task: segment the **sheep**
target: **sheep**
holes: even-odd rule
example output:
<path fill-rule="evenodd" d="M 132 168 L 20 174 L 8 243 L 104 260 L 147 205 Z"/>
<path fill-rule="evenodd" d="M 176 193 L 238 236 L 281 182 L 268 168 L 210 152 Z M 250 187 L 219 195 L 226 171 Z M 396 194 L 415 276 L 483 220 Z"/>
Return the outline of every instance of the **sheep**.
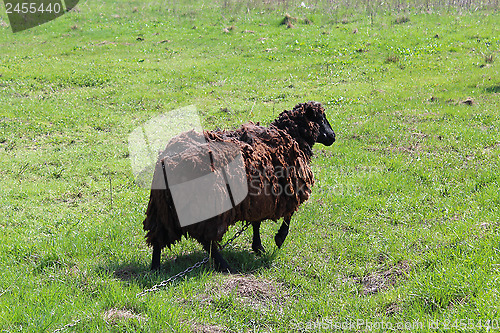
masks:
<path fill-rule="evenodd" d="M 217 165 L 202 163 L 198 157 L 203 145 L 191 139 L 193 133 L 185 132 L 170 140 L 167 146 L 180 153 L 175 156 L 159 155 L 152 183 L 165 176 L 163 168 L 177 169 L 189 168 L 201 174 L 228 163 L 234 156 L 234 151 L 216 148 L 225 143 L 235 145 L 243 157 L 248 185 L 248 193 L 241 203 L 218 215 L 200 222 L 181 227 L 177 217 L 171 194 L 168 189 L 160 189 L 152 187 L 143 227 L 146 232 L 146 241 L 153 249 L 151 270 L 159 270 L 161 250 L 166 246 L 170 248 L 184 236 L 196 239 L 212 257 L 217 271 L 232 272 L 231 268 L 218 251 L 218 244 L 229 227 L 239 221 L 245 221 L 252 224 L 253 230 L 252 250 L 259 255 L 266 251 L 262 245 L 259 230 L 262 221 L 284 219 L 275 237 L 275 243 L 280 249 L 288 233 L 292 215 L 296 212 L 300 204 L 309 198 L 314 181 L 313 174 L 309 166 L 313 154 L 312 147 L 317 142 L 329 147 L 335 140 L 335 134 L 326 117 L 324 109 L 320 103 L 308 102 L 296 105 L 291 111 L 284 110 L 268 127 L 250 122 L 235 130 L 226 130 L 204 131 L 203 133 L 210 151 L 218 155 Z"/>

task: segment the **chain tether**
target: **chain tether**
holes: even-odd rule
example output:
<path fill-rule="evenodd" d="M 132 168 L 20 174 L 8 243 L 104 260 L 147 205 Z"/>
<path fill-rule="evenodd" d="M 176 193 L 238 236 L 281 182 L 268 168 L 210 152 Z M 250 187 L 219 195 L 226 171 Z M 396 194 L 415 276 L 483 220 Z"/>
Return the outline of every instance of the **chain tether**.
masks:
<path fill-rule="evenodd" d="M 202 260 L 196 263 L 192 266 L 161 282 L 148 289 L 146 289 L 136 295 L 136 297 L 143 296 L 151 292 L 157 291 L 161 288 L 166 286 L 171 283 L 184 276 L 195 269 L 200 267 L 209 261 L 209 255 Z M 221 250 L 231 243 L 243 233 L 251 224 L 250 222 L 247 222 L 234 236 L 224 243 L 220 248 Z"/>

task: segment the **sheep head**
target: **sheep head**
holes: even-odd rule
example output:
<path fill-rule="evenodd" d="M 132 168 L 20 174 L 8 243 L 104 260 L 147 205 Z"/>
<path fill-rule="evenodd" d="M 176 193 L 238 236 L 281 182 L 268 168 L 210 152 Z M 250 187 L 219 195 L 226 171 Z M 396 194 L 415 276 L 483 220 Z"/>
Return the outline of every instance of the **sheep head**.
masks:
<path fill-rule="evenodd" d="M 308 102 L 296 105 L 291 111 L 286 110 L 281 113 L 276 120 L 271 123 L 271 125 L 285 131 L 295 139 L 299 144 L 300 148 L 310 156 L 312 155 L 312 146 L 317 142 L 330 146 L 335 140 L 335 134 L 330 125 L 326 117 L 324 109 L 320 103 L 316 102 Z"/>

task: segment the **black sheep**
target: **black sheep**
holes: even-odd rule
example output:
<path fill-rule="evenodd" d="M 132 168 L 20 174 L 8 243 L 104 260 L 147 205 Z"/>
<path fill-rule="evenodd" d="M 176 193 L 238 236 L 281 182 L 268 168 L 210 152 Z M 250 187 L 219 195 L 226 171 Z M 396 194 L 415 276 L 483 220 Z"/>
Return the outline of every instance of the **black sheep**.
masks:
<path fill-rule="evenodd" d="M 276 246 L 281 247 L 288 233 L 291 218 L 301 203 L 309 198 L 314 181 L 312 172 L 309 166 L 312 155 L 312 146 L 317 142 L 329 146 L 335 141 L 335 134 L 326 118 L 324 110 L 320 103 L 309 102 L 296 105 L 291 111 L 285 110 L 267 127 L 252 123 L 245 124 L 233 131 L 204 131 L 204 136 L 210 151 L 219 154 L 218 165 L 203 163 L 196 157 L 201 150 L 199 142 L 194 142 L 188 132 L 182 134 L 172 139 L 168 144 L 166 150 L 173 147 L 180 153 L 176 156 L 160 156 L 155 171 L 153 183 L 166 176 L 162 167 L 170 170 L 188 168 L 192 171 L 203 173 L 227 163 L 235 154 L 216 148 L 221 144 L 227 143 L 237 147 L 243 157 L 248 185 L 248 193 L 242 202 L 225 212 L 201 222 L 181 227 L 177 216 L 171 194 L 169 190 L 152 187 L 144 225 L 147 243 L 153 247 L 152 269 L 159 269 L 161 250 L 166 246 L 170 247 L 183 236 L 195 238 L 213 258 L 217 269 L 230 272 L 230 267 L 218 251 L 218 244 L 229 227 L 239 221 L 251 222 L 254 230 L 252 248 L 258 254 L 263 253 L 264 249 L 261 243 L 259 230 L 261 222 L 268 219 L 275 221 L 283 217 L 283 222 L 275 237 Z"/>

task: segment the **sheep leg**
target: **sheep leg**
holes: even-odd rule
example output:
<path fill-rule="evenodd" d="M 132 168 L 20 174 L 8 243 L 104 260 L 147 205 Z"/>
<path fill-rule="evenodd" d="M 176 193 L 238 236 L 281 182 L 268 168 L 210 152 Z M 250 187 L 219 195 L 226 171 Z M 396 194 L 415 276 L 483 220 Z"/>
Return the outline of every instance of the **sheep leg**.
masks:
<path fill-rule="evenodd" d="M 202 243 L 203 247 L 208 254 L 213 258 L 214 262 L 215 269 L 220 272 L 224 272 L 235 273 L 220 253 L 217 247 L 217 243 L 208 241 Z"/>
<path fill-rule="evenodd" d="M 281 247 L 285 240 L 287 236 L 289 231 L 289 227 L 291 219 L 291 216 L 287 217 L 284 217 L 283 223 L 275 236 L 275 241 L 278 248 L 282 248 Z"/>
<path fill-rule="evenodd" d="M 152 261 L 151 268 L 152 271 L 156 271 L 159 270 L 160 266 L 161 251 L 161 247 L 157 244 L 154 244 L 153 247 Z"/>
<path fill-rule="evenodd" d="M 260 228 L 261 222 L 254 222 L 252 223 L 253 229 L 253 235 L 252 248 L 254 252 L 258 255 L 261 255 L 265 253 L 265 249 L 262 245 L 260 235 Z"/>

